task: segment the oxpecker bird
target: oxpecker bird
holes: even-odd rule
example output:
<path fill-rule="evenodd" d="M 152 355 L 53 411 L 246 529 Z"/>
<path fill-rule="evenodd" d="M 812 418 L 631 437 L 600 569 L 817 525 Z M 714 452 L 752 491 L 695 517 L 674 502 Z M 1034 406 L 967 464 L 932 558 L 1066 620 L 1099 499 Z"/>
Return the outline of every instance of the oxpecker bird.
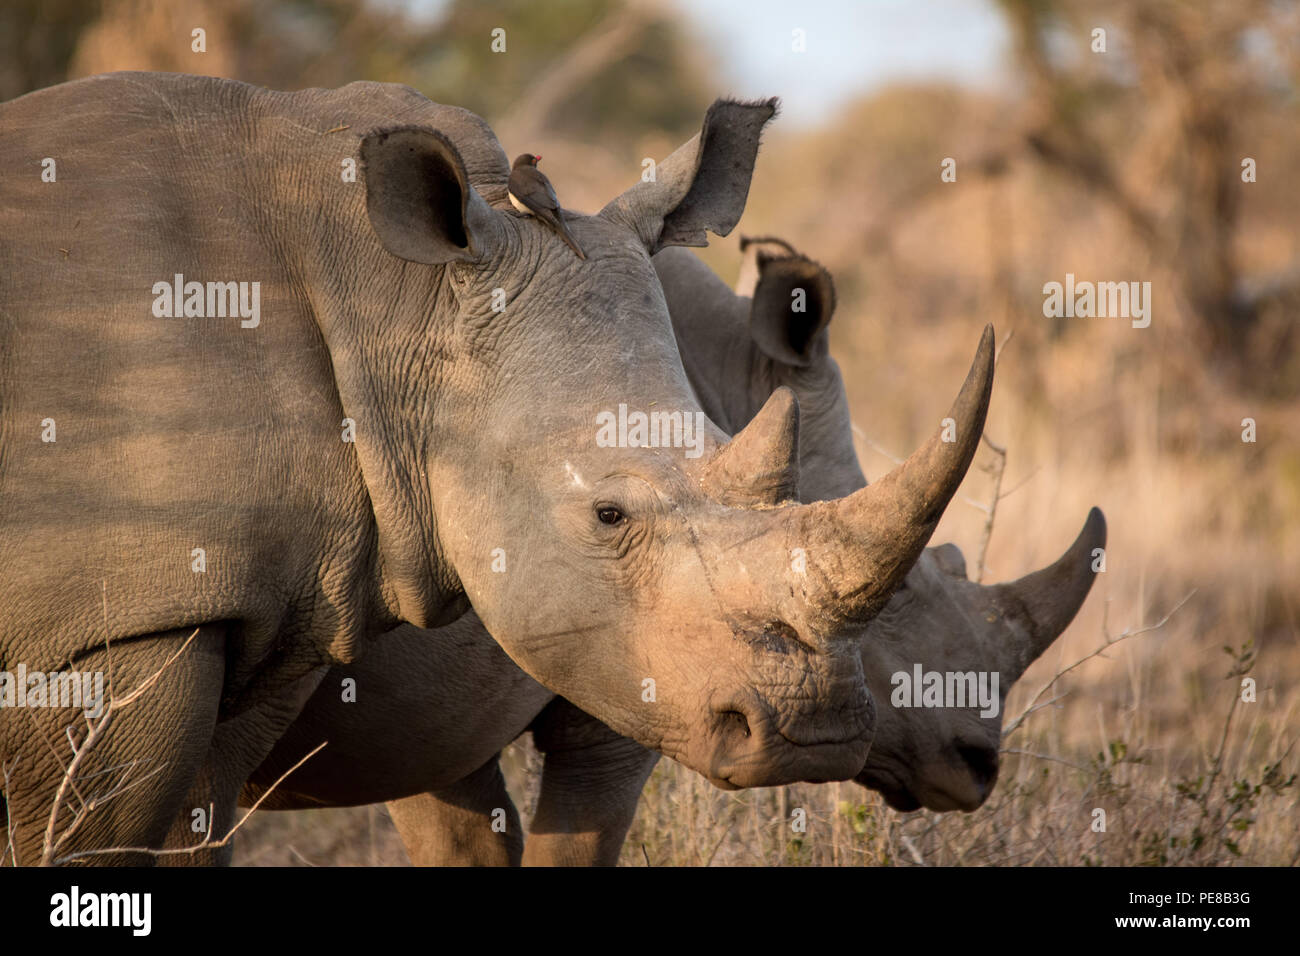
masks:
<path fill-rule="evenodd" d="M 542 156 L 525 153 L 517 157 L 513 164 L 508 183 L 508 196 L 513 206 L 522 214 L 534 216 L 552 228 L 574 251 L 580 259 L 586 259 L 585 254 L 564 223 L 555 191 L 547 178 L 536 166 Z"/>

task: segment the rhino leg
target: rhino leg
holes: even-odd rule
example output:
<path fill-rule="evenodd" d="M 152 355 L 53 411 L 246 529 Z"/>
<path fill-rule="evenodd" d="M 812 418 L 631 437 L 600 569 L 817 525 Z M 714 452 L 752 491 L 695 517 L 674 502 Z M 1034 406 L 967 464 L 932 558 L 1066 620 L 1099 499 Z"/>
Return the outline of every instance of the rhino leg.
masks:
<path fill-rule="evenodd" d="M 257 702 L 229 718 L 218 721 L 204 762 L 173 821 L 165 842 L 169 849 L 192 847 L 202 842 L 210 832 L 213 842 L 221 841 L 235 826 L 240 791 L 248 777 L 265 759 L 296 718 L 329 669 L 321 665 L 283 685 L 278 684 L 275 695 L 257 695 Z M 220 845 L 188 853 L 171 854 L 161 859 L 165 866 L 230 866 L 234 850 L 233 839 Z"/>
<path fill-rule="evenodd" d="M 616 866 L 625 837 L 634 817 L 641 791 L 660 755 L 618 734 L 564 699 L 557 699 L 535 721 L 532 728 L 535 746 L 545 755 L 540 794 L 524 852 L 525 866 Z"/>
<path fill-rule="evenodd" d="M 72 666 L 80 672 L 102 673 L 106 709 L 110 691 L 119 700 L 158 677 L 140 696 L 113 713 L 112 720 L 78 768 L 75 790 L 67 787 L 56 817 L 53 858 L 83 865 L 153 865 L 157 858 L 143 853 L 104 854 L 68 859 L 86 851 L 120 848 L 161 848 L 169 826 L 195 776 L 212 739 L 225 672 L 224 628 L 201 627 L 184 652 L 172 659 L 195 629 L 188 628 L 112 641 L 111 658 L 102 649 L 79 658 Z M 34 866 L 42 860 L 46 827 L 71 756 L 66 732 L 70 728 L 82 743 L 88 731 L 82 712 L 59 708 L 30 708 L 5 715 L 10 725 L 5 760 L 10 772 L 6 801 L 17 863 Z"/>
<path fill-rule="evenodd" d="M 402 839 L 412 863 L 417 866 L 519 866 L 523 853 L 523 835 L 518 813 L 508 793 L 498 760 L 494 758 L 456 784 L 387 803 L 389 813 Z"/>

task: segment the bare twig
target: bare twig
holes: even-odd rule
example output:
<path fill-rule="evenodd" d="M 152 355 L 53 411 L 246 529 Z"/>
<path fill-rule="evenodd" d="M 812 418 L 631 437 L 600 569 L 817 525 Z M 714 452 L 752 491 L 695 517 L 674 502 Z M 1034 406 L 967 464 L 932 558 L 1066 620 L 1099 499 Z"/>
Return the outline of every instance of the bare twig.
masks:
<path fill-rule="evenodd" d="M 925 861 L 913 842 L 906 834 L 901 834 L 901 843 L 918 866 L 926 866 Z"/>
<path fill-rule="evenodd" d="M 129 765 L 121 781 L 106 793 L 93 796 L 88 800 L 78 795 L 81 805 L 76 812 L 72 823 L 56 841 L 55 836 L 59 814 L 69 790 L 74 789 L 81 765 L 112 726 L 117 713 L 134 703 L 161 678 L 162 674 L 185 652 L 201 630 L 196 628 L 176 652 L 169 657 L 155 672 L 130 693 L 121 698 L 114 696 L 110 677 L 110 699 L 104 714 L 96 721 L 86 718 L 89 731 L 79 747 L 74 740 L 70 726 L 65 730 L 74 756 L 63 772 L 50 812 L 44 836 L 41 866 L 51 865 L 58 850 L 77 829 L 85 816 L 97 806 L 119 795 L 139 783 L 125 785 L 135 764 Z M 111 655 L 106 639 L 106 651 L 110 673 L 112 664 Z"/>
<path fill-rule="evenodd" d="M 318 868 L 319 865 L 307 859 L 296 847 L 289 845 L 288 850 L 306 866 L 314 868 Z"/>
<path fill-rule="evenodd" d="M 993 484 L 986 512 L 986 519 L 982 530 L 977 554 L 975 582 L 982 583 L 986 567 L 987 553 L 993 530 L 998 504 L 1001 499 L 1001 488 L 1007 460 L 1007 448 L 991 440 L 986 432 L 982 432 L 981 439 L 994 454 L 994 459 L 983 469 L 991 475 Z M 994 363 L 996 368 L 1002 353 L 1011 341 L 1015 332 L 1013 327 L 995 352 Z"/>
<path fill-rule="evenodd" d="M 735 825 L 736 819 L 736 815 L 732 813 L 722 834 L 714 845 L 703 865 L 707 868 L 712 864 L 713 860 Z"/>
<path fill-rule="evenodd" d="M 1124 640 L 1157 630 L 1164 626 L 1178 610 L 1186 604 L 1196 592 L 1194 588 L 1159 621 L 1154 624 L 1133 630 L 1129 629 L 1112 638 L 1108 633 L 1104 634 L 1104 643 L 1089 653 L 1059 671 L 1038 690 L 1025 709 L 1004 728 L 1003 737 L 1005 739 L 1018 728 L 1031 713 L 1040 708 L 1035 706 L 1041 697 L 1061 678 L 1087 661 L 1103 655 L 1105 651 Z"/>
<path fill-rule="evenodd" d="M 1006 448 L 992 441 L 986 433 L 981 435 L 982 440 L 994 454 L 993 460 L 984 469 L 992 476 L 993 485 L 987 510 L 987 517 L 981 532 L 976 564 L 975 583 L 982 583 L 986 567 L 987 552 L 993 530 L 1007 458 Z"/>
<path fill-rule="evenodd" d="M 226 835 L 217 840 L 212 840 L 210 824 L 209 831 L 200 843 L 189 847 L 157 849 L 136 847 L 126 848 L 121 847 L 82 851 L 60 858 L 57 862 L 61 864 L 84 858 L 109 854 L 119 854 L 138 853 L 158 857 L 180 855 L 192 855 L 204 850 L 220 848 L 226 846 L 260 806 L 284 780 L 324 748 L 328 742 L 322 742 L 283 773 L 267 790 L 263 792 L 242 818 L 233 825 Z M 212 805 L 210 805 L 209 825 L 211 822 Z"/>
<path fill-rule="evenodd" d="M 1004 748 L 999 750 L 999 753 L 1025 755 L 1063 764 L 1077 770 L 1086 770 L 1087 768 L 1072 762 L 1056 756 L 1032 751 L 1013 748 Z"/>
<path fill-rule="evenodd" d="M 1231 706 L 1225 719 L 1219 745 L 1214 757 L 1213 768 L 1203 792 L 1208 795 L 1214 784 L 1222 772 L 1223 760 L 1231 724 L 1241 698 L 1240 693 L 1234 693 Z M 1235 665 L 1230 676 L 1237 677 L 1242 676 L 1242 671 Z"/>
<path fill-rule="evenodd" d="M 75 833 L 90 812 L 102 804 L 139 785 L 163 768 L 159 767 L 133 782 L 128 782 L 136 765 L 134 761 L 84 775 L 84 779 L 92 779 L 124 767 L 122 778 L 107 791 L 84 798 L 77 786 L 77 781 L 83 777 L 79 772 L 84 761 L 110 728 L 117 713 L 140 698 L 185 651 L 200 631 L 196 629 L 160 668 L 131 693 L 121 698 L 114 696 L 113 663 L 107 628 L 106 585 L 102 584 L 106 630 L 105 646 L 109 676 L 109 704 L 104 714 L 96 721 L 85 718 L 90 731 L 79 746 L 69 725 L 65 731 L 73 756 L 72 761 L 66 766 L 51 809 L 44 838 L 41 865 L 49 865 L 61 846 Z M 54 837 L 58 816 L 70 790 L 80 803 L 71 824 L 55 842 Z M 62 763 L 57 753 L 51 748 L 52 755 Z"/>
<path fill-rule="evenodd" d="M 1 867 L 7 854 L 12 860 L 12 865 L 17 868 L 18 864 L 14 839 L 14 828 L 12 818 L 11 802 L 6 796 L 11 793 L 11 765 L 7 763 L 0 767 L 3 776 L 6 812 L 6 846 L 0 854 L 0 865 Z"/>
<path fill-rule="evenodd" d="M 875 452 L 888 459 L 896 465 L 901 465 L 904 460 L 885 449 L 873 440 L 855 423 L 851 423 L 852 433 Z M 985 505 L 958 493 L 954 497 L 986 514 L 988 510 Z"/>
<path fill-rule="evenodd" d="M 984 468 L 993 478 L 993 486 L 989 503 L 985 505 L 960 494 L 954 496 L 985 514 L 986 518 L 982 529 L 976 565 L 975 582 L 982 582 L 986 566 L 986 556 L 996 516 L 997 506 L 1002 497 L 1001 488 L 1007 457 L 1006 447 L 994 442 L 985 431 L 980 438 L 994 454 L 994 460 Z M 853 434 L 874 450 L 896 464 L 902 464 L 903 460 L 882 448 L 875 442 L 855 423 L 850 423 Z M 1015 335 L 1014 327 L 995 350 L 994 362 L 996 366 L 1003 352 Z"/>
<path fill-rule="evenodd" d="M 546 127 L 548 119 L 557 107 L 577 91 L 588 85 L 601 71 L 629 52 L 646 27 L 655 18 L 652 5 L 634 3 L 617 6 L 595 29 L 585 34 L 553 68 L 530 86 L 529 92 L 518 99 L 506 115 L 494 125 L 503 132 L 501 139 L 529 140 Z"/>
<path fill-rule="evenodd" d="M 1002 342 L 997 348 L 995 352 L 995 366 L 999 361 L 1004 350 L 1014 337 L 1015 333 L 1015 328 L 1012 328 L 1005 337 Z"/>
<path fill-rule="evenodd" d="M 1023 487 L 1041 470 L 1041 466 L 1036 466 L 1027 475 L 1009 489 L 998 496 L 999 501 L 1008 497 Z"/>

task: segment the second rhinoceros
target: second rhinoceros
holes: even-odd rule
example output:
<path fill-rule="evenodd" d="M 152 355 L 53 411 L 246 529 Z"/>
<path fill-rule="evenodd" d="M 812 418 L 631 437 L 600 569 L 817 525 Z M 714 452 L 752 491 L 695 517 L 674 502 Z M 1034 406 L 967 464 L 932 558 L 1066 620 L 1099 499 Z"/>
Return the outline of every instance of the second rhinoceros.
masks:
<path fill-rule="evenodd" d="M 386 636 L 360 666 L 334 669 L 243 793 L 245 805 L 263 796 L 282 773 L 323 740 L 329 745 L 267 796 L 263 807 L 286 809 L 386 802 L 413 861 L 420 864 L 608 864 L 616 861 L 644 782 L 659 756 L 605 727 L 514 668 L 473 614 L 431 634 L 403 627 Z M 898 809 L 973 810 L 986 800 L 998 773 L 1002 704 L 1011 685 L 1066 627 L 1090 590 L 1092 549 L 1105 545 L 1105 523 L 1094 509 L 1076 543 L 1052 566 L 1012 583 L 987 587 L 968 581 L 954 545 L 927 549 L 879 616 L 859 632 L 859 649 L 878 712 L 875 743 L 855 777 Z M 689 379 L 711 418 L 727 429 L 742 430 L 777 389 L 790 388 L 800 401 L 800 495 L 805 501 L 835 498 L 866 485 L 854 448 L 847 400 L 838 367 L 828 352 L 828 326 L 835 308 L 835 289 L 827 271 L 781 242 L 749 242 L 737 295 L 686 250 L 667 249 L 654 256 Z M 979 707 L 894 708 L 893 677 L 918 665 L 927 671 L 999 673 L 997 715 L 981 716 Z M 497 762 L 497 751 L 527 728 L 545 757 L 538 805 L 526 844 Z M 347 680 L 355 681 L 355 702 L 340 691 Z M 791 309 L 794 290 L 802 290 L 803 309 Z M 431 640 L 446 645 L 446 653 L 429 655 Z"/>
<path fill-rule="evenodd" d="M 589 257 L 583 262 L 539 223 L 516 215 L 505 196 L 509 162 L 482 119 L 385 83 L 282 94 L 209 77 L 125 72 L 63 84 L 0 106 L 0 672 L 103 674 L 113 702 L 89 728 L 75 708 L 0 708 L 0 748 L 16 862 L 151 861 L 161 845 L 193 842 L 188 808 L 209 808 L 208 834 L 230 830 L 239 790 L 331 666 L 360 660 L 375 637 L 403 622 L 434 629 L 473 607 L 515 664 L 621 734 L 682 761 L 724 787 L 845 778 L 859 769 L 872 738 L 872 708 L 852 634 L 883 606 L 926 542 L 977 448 L 993 374 L 987 341 L 953 410 L 958 442 L 934 438 L 889 477 L 842 500 L 795 505 L 797 409 L 780 397 L 732 441 L 703 415 L 683 370 L 651 254 L 731 230 L 743 208 L 759 138 L 775 103 L 715 102 L 699 135 L 597 214 L 567 220 Z M 595 423 L 623 407 L 700 423 L 690 446 L 600 441 Z"/>

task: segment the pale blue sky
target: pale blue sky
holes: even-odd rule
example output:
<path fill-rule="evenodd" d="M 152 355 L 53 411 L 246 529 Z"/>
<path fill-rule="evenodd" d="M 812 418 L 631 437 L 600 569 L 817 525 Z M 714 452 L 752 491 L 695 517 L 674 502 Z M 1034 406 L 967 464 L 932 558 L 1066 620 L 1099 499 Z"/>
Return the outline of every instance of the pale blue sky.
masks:
<path fill-rule="evenodd" d="M 853 96 L 894 80 L 939 78 L 988 87 L 999 81 L 1009 34 L 990 0 L 709 0 L 663 0 L 676 9 L 720 60 L 717 72 L 731 94 L 747 97 L 780 95 L 784 103 L 784 121 L 791 125 L 815 122 Z M 423 13 L 436 14 L 446 0 L 391 0 Z M 792 30 L 806 30 L 807 51 L 798 55 L 792 51 Z"/>
<path fill-rule="evenodd" d="M 720 74 L 737 85 L 731 92 L 748 96 L 781 94 L 785 105 L 784 118 L 799 123 L 817 120 L 853 95 L 899 79 L 942 78 L 989 87 L 998 81 L 1008 36 L 1005 25 L 989 1 L 975 0 L 719 0 L 691 3 L 677 0 L 677 5 L 722 59 Z M 807 51 L 796 55 L 790 47 L 794 28 L 806 30 Z"/>

